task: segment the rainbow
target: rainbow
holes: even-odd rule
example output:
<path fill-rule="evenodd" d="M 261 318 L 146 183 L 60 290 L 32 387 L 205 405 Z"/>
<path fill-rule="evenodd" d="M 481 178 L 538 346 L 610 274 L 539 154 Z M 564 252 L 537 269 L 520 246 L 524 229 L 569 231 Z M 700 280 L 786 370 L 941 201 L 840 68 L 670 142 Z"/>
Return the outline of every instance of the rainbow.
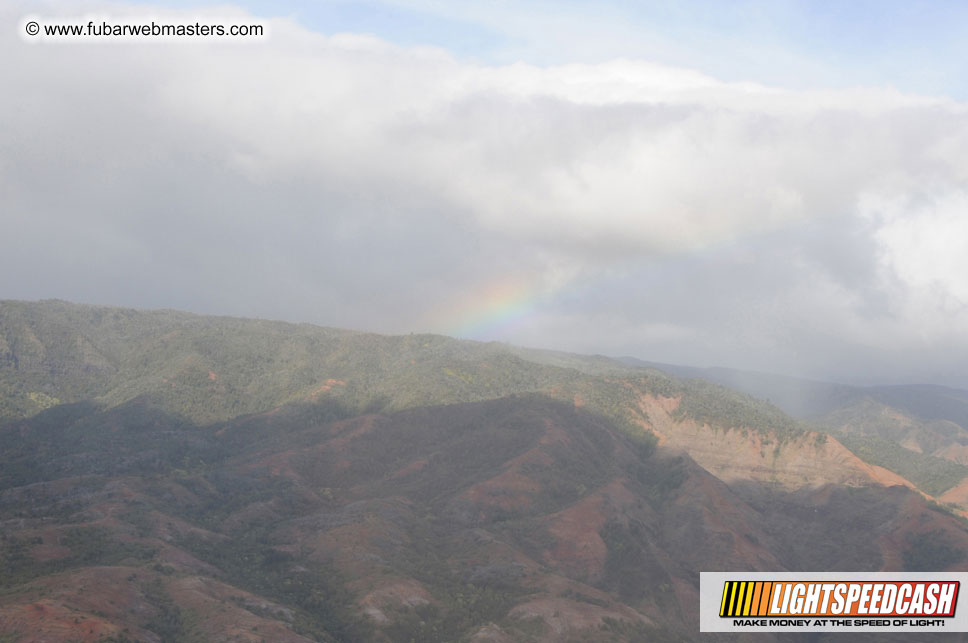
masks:
<path fill-rule="evenodd" d="M 577 270 L 571 274 L 557 274 L 515 275 L 499 277 L 484 283 L 468 287 L 466 292 L 431 311 L 424 319 L 424 327 L 438 333 L 454 337 L 487 341 L 509 339 L 541 310 L 553 302 L 565 289 L 571 297 L 591 292 L 610 277 L 606 271 L 596 276 L 580 276 Z M 677 268 L 679 259 L 685 256 L 696 256 L 699 252 L 715 253 L 729 248 L 741 235 L 738 230 L 718 238 L 695 242 L 688 248 L 650 258 L 647 264 L 649 271 L 663 273 Z M 788 225 L 801 225 L 795 222 Z"/>
<path fill-rule="evenodd" d="M 537 285 L 524 279 L 511 277 L 485 284 L 438 311 L 432 317 L 437 321 L 431 325 L 446 335 L 462 338 L 484 340 L 496 339 L 515 329 L 523 321 L 531 316 L 547 296 Z"/>

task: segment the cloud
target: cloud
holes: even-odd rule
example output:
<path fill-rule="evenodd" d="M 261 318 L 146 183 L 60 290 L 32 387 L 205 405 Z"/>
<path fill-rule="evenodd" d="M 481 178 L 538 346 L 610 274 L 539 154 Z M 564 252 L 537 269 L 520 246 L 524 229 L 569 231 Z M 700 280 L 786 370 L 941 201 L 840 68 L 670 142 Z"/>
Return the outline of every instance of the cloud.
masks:
<path fill-rule="evenodd" d="M 925 195 L 909 194 L 885 198 L 870 197 L 864 200 L 862 211 L 875 221 L 874 239 L 878 242 L 878 259 L 885 287 L 896 290 L 896 296 L 905 307 L 899 313 L 913 318 L 922 333 L 947 327 L 953 322 L 959 324 L 954 330 L 961 330 L 968 321 L 968 254 L 965 250 L 968 237 L 968 190 L 948 189 Z"/>
<path fill-rule="evenodd" d="M 351 191 L 392 190 L 394 198 L 430 200 L 500 233 L 543 245 L 594 248 L 597 253 L 688 250 L 745 233 L 850 208 L 859 190 L 893 172 L 918 173 L 925 149 L 938 145 L 949 132 L 929 124 L 936 111 L 947 117 L 945 104 L 881 91 L 802 93 L 717 82 L 694 72 L 629 61 L 541 69 L 523 65 L 480 67 L 458 62 L 440 51 L 400 49 L 368 37 L 316 37 L 280 20 L 272 26 L 277 48 L 204 52 L 183 63 L 191 74 L 167 70 L 154 90 L 166 115 L 220 137 L 225 147 L 216 151 L 225 166 L 257 184 L 300 176 Z M 950 149 L 933 162 L 942 181 L 959 155 Z"/>
<path fill-rule="evenodd" d="M 451 329 L 432 313 L 451 301 L 470 302 L 498 282 L 514 282 L 531 315 L 491 337 L 567 349 L 633 354 L 646 358 L 858 376 L 882 366 L 877 354 L 899 347 L 897 371 L 926 373 L 911 347 L 928 343 L 931 360 L 968 353 L 966 264 L 957 242 L 965 237 L 968 107 L 955 101 L 908 95 L 889 89 L 794 91 L 748 83 L 724 82 L 698 72 L 633 59 L 542 67 L 524 64 L 488 65 L 461 60 L 440 49 L 399 47 L 370 36 L 316 34 L 289 20 L 274 19 L 268 41 L 257 44 L 30 45 L 8 34 L 0 41 L 0 82 L 15 98 L 0 105 L 0 215 L 18 240 L 0 259 L 0 289 L 7 297 L 46 297 L 286 318 L 393 332 Z M 830 366 L 847 344 L 859 356 L 853 364 Z M 52 3 L 47 17 L 76 15 L 72 4 Z M 105 4 L 101 12 L 138 12 L 142 9 Z M 17 4 L 3 15 L 8 25 L 18 21 Z"/>

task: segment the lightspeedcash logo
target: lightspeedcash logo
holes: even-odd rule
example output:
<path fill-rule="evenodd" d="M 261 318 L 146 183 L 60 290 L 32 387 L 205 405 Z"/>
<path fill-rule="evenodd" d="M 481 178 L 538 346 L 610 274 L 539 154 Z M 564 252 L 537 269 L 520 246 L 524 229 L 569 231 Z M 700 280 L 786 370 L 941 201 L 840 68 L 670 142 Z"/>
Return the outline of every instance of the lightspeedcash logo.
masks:
<path fill-rule="evenodd" d="M 938 631 L 957 632 L 968 631 L 965 609 L 957 610 L 962 599 L 961 584 L 968 575 L 955 573 L 913 574 L 869 573 L 865 574 L 797 573 L 769 574 L 743 574 L 701 573 L 701 631 Z"/>
<path fill-rule="evenodd" d="M 956 599 L 959 592 L 960 581 L 930 582 L 810 582 L 727 581 L 724 586 L 720 615 L 725 618 L 744 616 L 863 616 L 904 616 L 908 615 L 954 617 Z"/>

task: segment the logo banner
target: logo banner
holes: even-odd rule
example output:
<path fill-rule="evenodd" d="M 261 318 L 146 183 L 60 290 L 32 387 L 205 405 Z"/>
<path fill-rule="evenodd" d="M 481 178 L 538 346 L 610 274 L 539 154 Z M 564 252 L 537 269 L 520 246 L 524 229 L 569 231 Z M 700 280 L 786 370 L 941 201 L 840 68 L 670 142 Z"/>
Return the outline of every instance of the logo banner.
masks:
<path fill-rule="evenodd" d="M 968 573 L 836 573 L 741 573 L 702 572 L 700 582 L 700 631 L 705 632 L 842 632 L 913 631 L 968 632 L 968 607 L 961 604 L 968 599 L 962 592 L 962 582 L 968 580 Z"/>

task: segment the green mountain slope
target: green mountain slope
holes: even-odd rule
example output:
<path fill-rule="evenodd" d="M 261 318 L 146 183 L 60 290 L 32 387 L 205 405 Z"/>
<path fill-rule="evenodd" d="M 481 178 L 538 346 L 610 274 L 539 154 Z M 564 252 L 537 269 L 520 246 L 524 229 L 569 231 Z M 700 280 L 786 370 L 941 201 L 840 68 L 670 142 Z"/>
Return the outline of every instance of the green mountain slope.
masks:
<path fill-rule="evenodd" d="M 57 301 L 36 303 L 0 301 L 0 334 L 8 348 L 0 359 L 0 398 L 6 419 L 27 417 L 57 403 L 89 401 L 108 408 L 142 397 L 164 412 L 198 423 L 209 423 L 267 410 L 285 403 L 336 400 L 349 411 L 394 410 L 424 405 L 493 399 L 516 393 L 543 392 L 569 401 L 575 396 L 619 422 L 634 424 L 635 399 L 645 393 L 685 399 L 680 413 L 723 425 L 798 434 L 803 428 L 768 404 L 725 388 L 675 378 L 658 372 L 630 369 L 605 358 L 591 358 L 427 335 L 387 336 L 268 321 L 199 316 L 170 311 L 140 311 L 76 305 Z"/>

